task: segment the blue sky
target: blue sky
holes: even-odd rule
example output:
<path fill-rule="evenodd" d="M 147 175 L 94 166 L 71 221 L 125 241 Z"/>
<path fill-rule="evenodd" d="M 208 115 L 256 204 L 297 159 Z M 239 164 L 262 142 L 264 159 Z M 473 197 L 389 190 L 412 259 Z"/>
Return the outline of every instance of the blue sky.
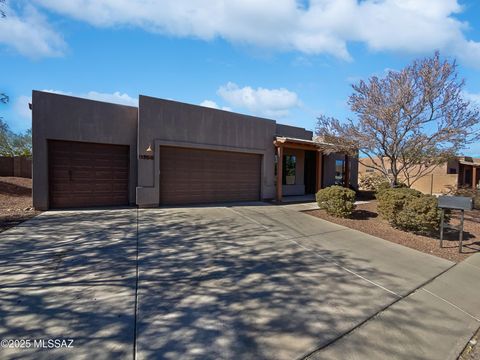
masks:
<path fill-rule="evenodd" d="M 350 84 L 373 75 L 382 75 L 387 69 L 399 69 L 415 58 L 433 54 L 438 48 L 445 57 L 458 59 L 460 75 L 466 79 L 466 97 L 480 104 L 480 5 L 479 1 L 433 0 L 386 0 L 382 1 L 328 0 L 303 1 L 285 0 L 239 0 L 202 2 L 190 0 L 162 0 L 145 2 L 140 0 L 29 0 L 9 0 L 4 8 L 8 17 L 0 20 L 1 91 L 10 95 L 10 104 L 0 107 L 0 113 L 14 131 L 23 131 L 30 127 L 30 115 L 27 105 L 33 89 L 52 91 L 79 96 L 134 105 L 139 94 L 222 108 L 238 112 L 273 118 L 280 122 L 313 129 L 318 115 L 322 113 L 343 119 L 350 115 L 346 101 L 351 92 Z M 473 145 L 466 153 L 480 156 L 480 145 Z"/>

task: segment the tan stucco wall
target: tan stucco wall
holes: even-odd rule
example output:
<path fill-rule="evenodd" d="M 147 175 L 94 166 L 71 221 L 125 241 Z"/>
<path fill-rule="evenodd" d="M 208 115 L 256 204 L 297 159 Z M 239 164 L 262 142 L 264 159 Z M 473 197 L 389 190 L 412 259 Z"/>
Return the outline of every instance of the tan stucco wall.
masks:
<path fill-rule="evenodd" d="M 449 193 L 453 190 L 457 188 L 457 184 L 458 174 L 448 174 L 431 174 L 424 176 L 420 178 L 412 184 L 411 188 L 415 189 L 423 193 L 428 194 L 433 194 L 435 195 Z"/>
<path fill-rule="evenodd" d="M 437 166 L 429 173 L 416 179 L 412 179 L 413 183 L 411 187 L 426 194 L 438 194 L 447 193 L 457 186 L 458 181 L 459 163 L 457 159 L 451 159 L 444 164 Z M 363 164 L 359 164 L 359 176 L 366 176 L 374 174 L 379 174 L 379 171 L 375 170 L 372 172 L 365 172 L 368 168 Z M 366 164 L 372 164 L 371 159 L 362 159 L 362 162 Z M 448 169 L 455 169 L 456 174 L 448 174 Z M 416 169 L 412 167 L 411 174 L 415 174 Z M 406 179 L 403 175 L 399 175 L 400 180 Z"/>
<path fill-rule="evenodd" d="M 32 129 L 33 161 L 33 204 L 35 208 L 44 210 L 48 209 L 48 157 L 47 140 L 51 139 L 122 145 L 129 145 L 130 151 L 129 200 L 132 204 L 135 203 L 136 171 L 136 154 L 137 108 L 101 102 L 33 90 L 32 99 Z"/>

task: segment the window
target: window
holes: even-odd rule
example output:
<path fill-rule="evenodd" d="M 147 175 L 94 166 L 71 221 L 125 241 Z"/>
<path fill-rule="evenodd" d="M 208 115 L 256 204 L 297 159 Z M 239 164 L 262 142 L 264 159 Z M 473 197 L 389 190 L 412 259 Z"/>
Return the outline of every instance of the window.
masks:
<path fill-rule="evenodd" d="M 338 185 L 342 185 L 344 184 L 345 166 L 345 161 L 343 160 L 336 160 L 335 165 L 335 184 Z"/>
<path fill-rule="evenodd" d="M 284 170 L 282 178 L 282 183 L 285 185 L 294 185 L 296 182 L 296 156 L 294 155 L 285 155 L 283 160 L 283 164 Z"/>
<path fill-rule="evenodd" d="M 374 169 L 368 168 L 370 169 L 366 169 L 366 173 L 373 173 L 376 171 Z"/>
<path fill-rule="evenodd" d="M 448 174 L 457 174 L 457 169 L 455 168 L 448 168 L 447 173 Z"/>

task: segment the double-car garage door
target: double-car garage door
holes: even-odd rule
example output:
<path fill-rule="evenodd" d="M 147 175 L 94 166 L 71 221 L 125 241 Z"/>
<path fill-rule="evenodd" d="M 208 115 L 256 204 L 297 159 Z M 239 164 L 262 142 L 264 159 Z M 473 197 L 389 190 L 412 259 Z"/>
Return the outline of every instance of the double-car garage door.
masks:
<path fill-rule="evenodd" d="M 258 201 L 260 197 L 261 171 L 261 155 L 256 154 L 198 149 L 160 146 L 160 203 L 164 205 L 191 204 L 240 201 Z"/>
<path fill-rule="evenodd" d="M 242 201 L 255 201 L 260 199 L 261 169 L 261 155 L 248 153 L 161 146 L 160 151 L 160 166 L 160 204 L 165 205 L 191 204 Z M 58 208 L 129 205 L 129 146 L 50 140 L 48 144 L 49 183 L 49 196 L 50 208 Z"/>
<path fill-rule="evenodd" d="M 129 201 L 128 193 L 129 185 L 129 146 L 104 144 L 49 140 L 48 145 L 49 185 L 49 196 L 50 208 L 86 207 L 95 206 L 105 206 L 128 205 Z"/>

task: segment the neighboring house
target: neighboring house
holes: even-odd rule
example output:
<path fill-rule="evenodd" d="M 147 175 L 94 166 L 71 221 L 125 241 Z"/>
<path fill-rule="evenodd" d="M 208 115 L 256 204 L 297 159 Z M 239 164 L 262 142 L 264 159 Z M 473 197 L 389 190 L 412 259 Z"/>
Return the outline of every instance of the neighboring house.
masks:
<path fill-rule="evenodd" d="M 420 177 L 414 181 L 411 187 L 427 194 L 438 194 L 451 192 L 452 189 L 463 188 L 478 188 L 480 181 L 480 159 L 470 157 L 462 156 L 450 160 L 432 170 L 432 172 Z M 371 165 L 372 161 L 367 158 L 363 158 L 359 164 L 358 171 L 360 177 L 378 173 L 380 172 L 365 165 Z M 414 175 L 416 169 L 412 169 L 410 175 L 415 179 Z M 402 179 L 406 178 L 403 175 Z"/>
<path fill-rule="evenodd" d="M 140 95 L 138 108 L 37 91 L 33 91 L 32 115 L 33 155 L 33 204 L 39 209 L 137 204 L 141 206 L 150 206 L 276 199 L 281 201 L 283 196 L 313 194 L 321 187 L 339 183 L 357 187 L 357 160 L 339 153 L 324 153 L 327 145 L 312 140 L 312 132 L 301 128 L 278 124 L 272 120 Z"/>

